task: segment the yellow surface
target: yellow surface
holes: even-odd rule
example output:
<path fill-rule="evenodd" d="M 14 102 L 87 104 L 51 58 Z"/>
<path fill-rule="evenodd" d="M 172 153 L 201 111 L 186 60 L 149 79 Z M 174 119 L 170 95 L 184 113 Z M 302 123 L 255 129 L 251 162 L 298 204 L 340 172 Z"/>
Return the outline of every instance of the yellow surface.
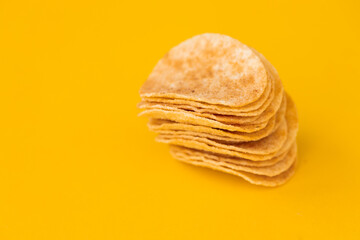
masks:
<path fill-rule="evenodd" d="M 13 1 L 1 0 L 0 5 L 0 140 L 0 239 L 262 239 L 360 239 L 360 148 L 358 139 L 360 134 L 360 67 L 359 1 L 302 1 L 298 3 L 286 1 L 221 1 L 217 3 L 208 1 L 157 2 L 107 1 Z M 285 186 L 273 189 L 253 186 L 236 177 L 183 164 L 171 159 L 167 146 L 154 142 L 154 134 L 147 130 L 146 119 L 137 118 L 138 90 L 157 61 L 171 47 L 192 36 L 204 32 L 217 32 L 230 35 L 262 52 L 278 70 L 285 86 L 297 104 L 300 116 L 299 149 L 300 166 L 294 178 Z"/>

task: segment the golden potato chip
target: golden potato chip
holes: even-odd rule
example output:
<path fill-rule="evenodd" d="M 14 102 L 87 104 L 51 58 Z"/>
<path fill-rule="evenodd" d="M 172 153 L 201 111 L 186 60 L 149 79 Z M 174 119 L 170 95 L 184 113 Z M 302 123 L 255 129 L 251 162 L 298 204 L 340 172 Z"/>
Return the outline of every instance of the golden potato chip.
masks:
<path fill-rule="evenodd" d="M 257 100 L 261 97 L 268 83 L 268 74 L 262 61 L 249 47 L 230 37 L 219 34 L 203 34 L 194 37 L 183 42 L 173 48 L 159 61 L 150 75 L 140 90 L 140 97 L 160 97 L 184 99 L 234 107 L 239 107 L 244 106 Z"/>
<path fill-rule="evenodd" d="M 183 99 L 165 98 L 158 98 L 154 97 L 150 98 L 144 97 L 142 101 L 138 105 L 139 108 L 143 108 L 150 107 L 154 109 L 156 105 L 157 106 L 166 106 L 171 107 L 177 109 L 188 110 L 203 113 L 238 116 L 258 116 L 267 109 L 273 100 L 275 96 L 275 78 L 269 74 L 269 83 L 266 88 L 264 93 L 259 99 L 254 102 L 242 107 L 231 107 L 220 105 L 209 104 L 196 101 L 192 101 Z M 253 111 L 249 111 L 249 109 L 253 109 Z"/>
<path fill-rule="evenodd" d="M 221 149 L 229 150 L 242 153 L 247 153 L 261 155 L 271 154 L 277 152 L 285 142 L 287 135 L 287 126 L 286 121 L 284 118 L 278 129 L 268 136 L 260 140 L 247 142 L 232 143 L 216 140 L 209 139 L 207 138 L 195 137 L 187 135 L 170 135 L 160 134 L 155 138 L 160 142 L 172 144 L 176 144 L 177 141 L 186 141 L 197 142 L 208 146 L 215 147 Z"/>
<path fill-rule="evenodd" d="M 218 114 L 214 114 L 206 112 L 191 111 L 183 110 L 173 106 L 175 105 L 163 104 L 152 104 L 147 102 L 143 102 L 139 103 L 138 107 L 144 109 L 158 109 L 179 112 L 189 112 L 199 117 L 206 118 L 218 121 L 223 123 L 230 124 L 249 124 L 247 123 L 256 124 L 266 122 L 272 117 L 273 117 L 281 105 L 284 94 L 283 92 L 276 100 L 272 102 L 268 108 L 259 116 L 249 116 L 245 117 L 239 116 L 234 116 Z"/>
<path fill-rule="evenodd" d="M 177 111 L 172 111 L 157 109 L 148 109 L 150 110 L 145 110 L 138 114 L 141 116 L 152 118 L 163 119 L 182 123 L 209 127 L 227 130 L 232 131 L 245 132 L 249 133 L 259 131 L 267 126 L 268 122 L 265 122 L 257 124 L 227 124 L 216 121 L 211 119 L 199 117 L 191 113 L 184 111 L 183 112 Z"/>
<path fill-rule="evenodd" d="M 282 147 L 278 151 L 273 153 L 263 154 L 247 153 L 238 151 L 230 150 L 228 146 L 227 149 L 221 148 L 216 146 L 212 146 L 206 143 L 197 141 L 187 138 L 171 138 L 158 135 L 156 141 L 163 142 L 176 145 L 207 151 L 231 156 L 238 157 L 255 161 L 261 161 L 268 160 L 285 152 L 290 148 L 291 144 L 295 141 L 297 133 L 298 127 L 298 123 L 297 112 L 294 104 L 290 97 L 287 98 L 288 103 L 288 107 L 286 113 L 287 133 L 287 137 Z M 247 144 L 252 142 L 246 142 Z"/>
<path fill-rule="evenodd" d="M 234 170 L 227 167 L 215 165 L 201 161 L 196 161 L 183 158 L 178 158 L 178 160 L 183 162 L 197 166 L 200 166 L 213 169 L 214 170 L 220 171 L 238 176 L 251 183 L 257 185 L 265 186 L 270 187 L 275 187 L 283 184 L 287 182 L 293 175 L 295 171 L 296 159 L 292 166 L 289 169 L 282 173 L 278 175 L 272 177 L 250 173 L 238 170 Z"/>
<path fill-rule="evenodd" d="M 258 116 L 234 116 L 217 114 L 213 114 L 205 112 L 192 111 L 190 112 L 196 116 L 206 118 L 218 121 L 223 123 L 236 124 L 245 124 L 249 123 L 256 124 L 268 121 L 271 117 L 275 115 L 276 111 L 280 108 L 284 94 L 282 85 L 279 78 L 275 85 L 275 97 L 266 110 Z M 175 106 L 177 105 L 163 104 L 153 104 L 149 102 L 140 102 L 138 105 L 139 108 L 146 109 L 157 109 L 173 111 L 180 112 L 188 112 L 190 111 L 180 109 Z"/>
<path fill-rule="evenodd" d="M 290 168 L 294 162 L 296 158 L 297 147 L 295 142 L 290 149 L 279 161 L 274 164 L 270 166 L 261 167 L 255 166 L 245 166 L 241 164 L 233 159 L 229 159 L 225 157 L 214 156 L 214 154 L 197 150 L 172 146 L 170 147 L 170 151 L 174 158 L 177 159 L 179 158 L 196 161 L 200 161 L 214 165 L 226 167 L 231 169 L 236 170 L 247 172 L 259 175 L 263 175 L 272 177 L 280 174 Z"/>
<path fill-rule="evenodd" d="M 171 104 L 177 105 L 177 108 L 182 109 L 196 111 L 206 113 L 239 116 L 258 116 L 267 108 L 274 97 L 274 79 L 277 79 L 278 83 L 280 80 L 279 76 L 276 70 L 266 58 L 255 50 L 251 48 L 256 55 L 260 58 L 268 72 L 269 79 L 270 83 L 267 86 L 264 92 L 260 98 L 254 102 L 238 108 L 225 106 L 224 105 L 203 103 L 196 101 L 191 101 L 183 99 L 148 97 L 143 97 L 143 102 L 149 102 L 155 104 L 161 104 L 163 103 L 173 105 Z M 269 97 L 270 92 L 271 92 L 271 96 Z"/>
<path fill-rule="evenodd" d="M 277 114 L 270 119 L 266 127 L 256 132 L 248 133 L 238 132 L 234 132 L 218 129 L 203 126 L 199 126 L 181 123 L 166 120 L 156 119 L 151 118 L 148 124 L 149 129 L 158 133 L 166 134 L 181 135 L 188 135 L 220 140 L 229 141 L 253 141 L 258 140 L 267 136 L 280 125 L 281 121 L 284 117 L 286 109 L 286 98 L 285 98 Z"/>
<path fill-rule="evenodd" d="M 221 105 L 204 103 L 201 102 L 182 99 L 167 98 L 147 97 L 143 97 L 141 103 L 144 102 L 149 103 L 153 105 L 160 105 L 165 104 L 180 109 L 200 112 L 201 113 L 207 113 L 228 115 L 239 116 L 257 116 L 261 114 L 269 106 L 275 95 L 274 84 L 275 84 L 273 79 L 270 79 L 271 83 L 267 84 L 267 86 L 264 93 L 259 99 L 254 102 L 242 107 L 230 107 Z"/>
<path fill-rule="evenodd" d="M 230 142 L 240 142 L 253 141 L 258 140 L 268 135 L 272 132 L 275 127 L 275 117 L 270 120 L 266 127 L 256 132 L 250 133 L 234 132 L 218 129 L 208 127 L 191 125 L 187 124 L 178 123 L 170 121 L 157 119 L 150 119 L 148 125 L 150 130 L 163 135 L 170 135 L 174 136 L 178 135 L 182 135 L 207 138 L 216 140 L 220 140 Z"/>
<path fill-rule="evenodd" d="M 215 160 L 218 161 L 224 161 L 229 162 L 234 164 L 238 164 L 243 166 L 258 167 L 265 167 L 273 165 L 277 163 L 285 157 L 285 156 L 289 151 L 289 149 L 279 155 L 276 156 L 268 160 L 260 161 L 254 161 L 242 158 L 236 157 L 215 153 L 184 147 L 176 145 L 170 145 L 170 150 L 175 149 L 175 151 L 186 152 L 190 154 L 194 152 L 199 152 L 203 154 L 204 155 L 211 156 L 210 158 Z M 296 144 L 296 141 L 291 144 Z"/>

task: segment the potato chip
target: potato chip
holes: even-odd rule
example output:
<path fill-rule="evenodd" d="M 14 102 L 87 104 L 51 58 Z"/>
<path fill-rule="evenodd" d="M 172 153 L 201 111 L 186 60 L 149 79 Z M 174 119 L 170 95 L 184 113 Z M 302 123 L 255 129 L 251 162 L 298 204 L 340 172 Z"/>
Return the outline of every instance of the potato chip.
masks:
<path fill-rule="evenodd" d="M 244 124 L 249 123 L 256 124 L 268 121 L 276 112 L 279 108 L 281 104 L 284 94 L 283 88 L 281 83 L 280 78 L 277 77 L 275 83 L 275 88 L 274 92 L 275 96 L 267 107 L 264 112 L 257 116 L 242 116 L 224 115 L 219 112 L 219 114 L 214 114 L 206 112 L 199 112 L 196 108 L 195 111 L 190 112 L 196 116 L 210 119 L 218 121 L 223 123 L 236 124 Z M 164 103 L 160 104 L 142 101 L 138 105 L 139 108 L 144 109 L 157 109 L 173 111 L 185 112 L 189 112 L 189 111 L 178 108 L 175 104 L 168 104 Z"/>
<path fill-rule="evenodd" d="M 254 161 L 242 158 L 236 157 L 210 152 L 180 146 L 176 145 L 170 145 L 171 150 L 175 149 L 175 151 L 186 152 L 190 153 L 191 155 L 194 151 L 202 153 L 204 155 L 211 156 L 211 160 L 212 159 L 219 161 L 224 161 L 244 166 L 259 167 L 264 167 L 273 165 L 283 159 L 290 149 L 288 149 L 284 152 L 268 160 L 260 161 Z M 295 142 L 291 144 L 296 144 Z"/>
<path fill-rule="evenodd" d="M 281 121 L 284 117 L 286 109 L 286 99 L 285 97 L 281 107 L 275 116 L 271 119 L 269 121 L 265 128 L 255 132 L 250 133 L 238 132 L 234 132 L 213 128 L 202 126 L 193 125 L 175 122 L 166 120 L 156 119 L 150 119 L 149 124 L 148 122 L 149 129 L 158 133 L 166 134 L 181 135 L 188 135 L 201 137 L 205 137 L 207 138 L 234 142 L 235 141 L 253 141 L 258 140 L 267 136 L 280 126 Z"/>
<path fill-rule="evenodd" d="M 181 138 L 172 138 L 167 136 L 163 136 L 159 135 L 156 139 L 157 141 L 196 149 L 227 155 L 232 156 L 243 158 L 255 161 L 261 161 L 268 160 L 287 151 L 295 140 L 298 128 L 298 121 L 296 109 L 294 104 L 290 97 L 288 97 L 287 102 L 288 107 L 286 113 L 287 132 L 287 136 L 282 147 L 276 152 L 272 153 L 264 154 L 260 154 L 245 152 L 236 151 L 234 147 L 232 146 L 225 149 L 221 147 L 213 146 L 204 142 L 183 137 Z M 257 142 L 247 142 L 243 144 L 253 143 L 253 144 Z"/>
<path fill-rule="evenodd" d="M 267 84 L 265 91 L 259 99 L 254 102 L 241 107 L 230 107 L 221 105 L 217 105 L 182 99 L 166 98 L 158 98 L 154 97 L 150 98 L 144 97 L 142 103 L 141 101 L 138 105 L 139 108 L 143 108 L 150 107 L 154 108 L 154 106 L 167 106 L 176 109 L 188 110 L 201 113 L 205 113 L 225 115 L 238 116 L 258 116 L 267 109 L 273 100 L 275 96 L 275 77 L 269 74 L 269 84 Z M 249 109 L 253 109 L 253 111 L 249 111 Z M 282 85 L 280 83 L 278 86 Z"/>
<path fill-rule="evenodd" d="M 183 42 L 173 48 L 159 61 L 146 81 L 140 90 L 140 97 L 162 97 L 191 100 L 214 104 L 221 104 L 226 106 L 237 107 L 244 106 L 257 100 L 261 97 L 268 83 L 268 76 L 264 65 L 260 58 L 247 46 L 232 38 L 221 34 L 203 34 L 194 37 Z"/>
<path fill-rule="evenodd" d="M 234 132 L 218 129 L 201 126 L 197 126 L 193 125 L 178 123 L 164 120 L 154 119 L 150 120 L 148 124 L 150 130 L 163 135 L 180 136 L 182 135 L 189 136 L 206 138 L 228 142 L 242 142 L 253 141 L 258 140 L 270 134 L 274 130 L 275 124 L 275 117 L 270 120 L 266 127 L 256 132 L 250 133 Z"/>
<path fill-rule="evenodd" d="M 270 84 L 267 84 L 266 90 L 259 99 L 254 102 L 238 108 L 215 104 L 209 104 L 196 101 L 191 101 L 183 99 L 148 97 L 143 97 L 143 101 L 148 102 L 155 104 L 163 103 L 168 104 L 172 104 L 177 105 L 178 109 L 182 109 L 196 111 L 200 112 L 218 114 L 238 116 L 258 116 L 267 108 L 274 97 L 274 78 L 279 82 L 280 80 L 277 71 L 265 57 L 254 49 L 251 48 L 254 53 L 258 56 L 263 63 L 268 73 Z M 273 94 L 269 97 L 270 92 Z M 267 102 L 264 104 L 265 100 Z"/>
<path fill-rule="evenodd" d="M 280 107 L 283 99 L 284 94 L 285 93 L 281 92 L 274 101 L 272 101 L 268 108 L 259 116 L 248 116 L 244 117 L 240 116 L 225 115 L 219 114 L 214 114 L 206 112 L 191 111 L 192 114 L 199 117 L 206 118 L 218 121 L 223 123 L 234 124 L 245 124 L 249 123 L 256 124 L 266 122 L 273 116 L 274 116 L 277 111 Z M 158 109 L 177 112 L 189 112 L 189 111 L 177 108 L 176 106 L 168 104 L 154 104 L 147 102 L 142 102 L 138 104 L 138 108 L 145 109 Z"/>
<path fill-rule="evenodd" d="M 183 162 L 197 166 L 200 166 L 227 173 L 237 176 L 238 176 L 249 182 L 253 184 L 258 185 L 269 187 L 275 187 L 283 184 L 287 182 L 293 175 L 295 171 L 296 160 L 290 168 L 284 172 L 278 175 L 272 177 L 250 173 L 238 170 L 234 170 L 227 167 L 215 165 L 201 161 L 196 161 L 182 158 L 178 158 L 178 160 Z"/>
<path fill-rule="evenodd" d="M 199 102 L 182 99 L 150 97 L 143 97 L 142 100 L 143 100 L 140 104 L 143 102 L 149 103 L 153 105 L 160 105 L 164 104 L 172 106 L 179 109 L 194 111 L 206 113 L 218 114 L 238 116 L 257 116 L 264 112 L 271 102 L 275 95 L 274 79 L 270 79 L 270 82 L 267 86 L 263 95 L 259 99 L 254 102 L 238 108 L 234 107 L 229 107 L 222 105 L 218 105 Z"/>
<path fill-rule="evenodd" d="M 285 142 L 287 135 L 287 125 L 285 119 L 283 119 L 282 123 L 278 129 L 274 132 L 268 136 L 262 139 L 257 141 L 253 141 L 236 143 L 230 143 L 222 141 L 209 139 L 207 138 L 195 137 L 187 135 L 171 135 L 159 134 L 156 139 L 160 142 L 175 144 L 179 141 L 185 141 L 196 142 L 202 145 L 205 145 L 223 150 L 228 150 L 241 153 L 247 153 L 261 155 L 271 154 L 277 152 Z"/>
<path fill-rule="evenodd" d="M 202 151 L 192 149 L 173 146 L 170 147 L 170 151 L 174 158 L 179 158 L 196 161 L 200 161 L 214 165 L 230 168 L 230 169 L 242 171 L 260 175 L 270 176 L 270 177 L 278 175 L 287 170 L 291 167 L 294 162 L 296 158 L 297 147 L 295 142 L 288 152 L 281 157 L 279 161 L 270 166 L 249 166 L 243 165 L 238 161 L 224 157 L 214 156 L 214 154 Z"/>
<path fill-rule="evenodd" d="M 211 119 L 199 117 L 191 113 L 184 111 L 185 112 L 176 111 L 172 111 L 157 109 L 151 109 L 149 110 L 145 110 L 138 114 L 141 116 L 152 118 L 162 119 L 174 121 L 182 123 L 209 127 L 227 130 L 232 131 L 245 132 L 249 133 L 258 131 L 266 127 L 268 123 L 267 122 L 256 124 L 227 124 L 216 121 Z"/>

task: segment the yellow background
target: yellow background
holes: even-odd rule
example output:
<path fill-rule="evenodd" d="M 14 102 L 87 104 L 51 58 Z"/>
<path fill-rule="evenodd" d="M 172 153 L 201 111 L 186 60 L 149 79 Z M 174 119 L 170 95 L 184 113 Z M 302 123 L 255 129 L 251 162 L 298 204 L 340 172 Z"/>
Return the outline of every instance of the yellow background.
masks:
<path fill-rule="evenodd" d="M 259 239 L 360 239 L 360 158 L 359 133 L 360 113 L 359 109 L 360 67 L 359 1 L 218 1 L 144 2 L 118 1 L 12 1 L 0 0 L 0 239 Z M 300 166 L 294 178 L 286 185 L 273 189 L 253 186 L 234 176 L 183 164 L 171 158 L 167 146 L 154 142 L 154 134 L 147 130 L 146 119 L 137 118 L 138 90 L 156 63 L 171 47 L 192 36 L 205 32 L 215 32 L 229 35 L 261 51 L 278 70 L 285 86 L 296 102 L 300 118 L 300 129 L 298 139 Z"/>

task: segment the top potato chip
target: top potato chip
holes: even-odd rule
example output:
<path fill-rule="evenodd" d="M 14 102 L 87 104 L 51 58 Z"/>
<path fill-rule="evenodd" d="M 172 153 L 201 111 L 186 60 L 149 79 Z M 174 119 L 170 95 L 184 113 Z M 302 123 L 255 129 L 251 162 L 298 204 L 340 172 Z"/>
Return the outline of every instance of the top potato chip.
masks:
<path fill-rule="evenodd" d="M 219 104 L 227 106 L 236 107 L 244 106 L 255 101 L 261 97 L 268 84 L 268 75 L 265 66 L 259 57 L 249 47 L 230 37 L 219 34 L 202 34 L 185 41 L 172 49 L 159 61 L 143 86 L 140 91 L 141 97 L 159 97 L 192 100 L 212 104 Z"/>

